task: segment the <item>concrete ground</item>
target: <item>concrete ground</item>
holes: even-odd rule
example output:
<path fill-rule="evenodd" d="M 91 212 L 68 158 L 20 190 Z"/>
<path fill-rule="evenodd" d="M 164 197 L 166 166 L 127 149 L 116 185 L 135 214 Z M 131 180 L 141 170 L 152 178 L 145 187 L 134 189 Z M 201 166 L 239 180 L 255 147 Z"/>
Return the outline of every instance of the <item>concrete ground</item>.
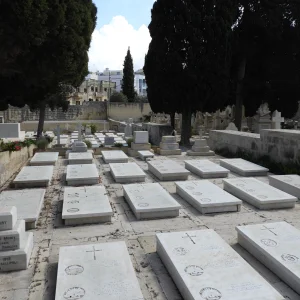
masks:
<path fill-rule="evenodd" d="M 71 226 L 64 226 L 61 218 L 63 195 L 63 191 L 65 184 L 66 159 L 60 158 L 55 168 L 52 185 L 47 188 L 43 209 L 39 218 L 37 228 L 34 232 L 34 249 L 28 270 L 23 271 L 0 274 L 0 300 L 55 300 L 55 293 L 59 247 L 64 246 L 109 242 L 121 240 L 126 241 L 128 248 L 145 300 L 181 300 L 181 296 L 167 271 L 156 253 L 155 234 L 161 232 L 202 229 L 212 228 L 277 290 L 287 299 L 294 300 L 300 300 L 300 296 L 291 289 L 269 270 L 237 244 L 237 234 L 234 226 L 285 220 L 300 229 L 300 206 L 299 201 L 294 209 L 285 209 L 269 211 L 260 211 L 247 203 L 243 203 L 241 211 L 237 213 L 224 213 L 209 215 L 202 215 L 176 194 L 174 182 L 160 182 L 182 206 L 179 217 L 167 219 L 138 221 L 131 211 L 123 196 L 122 185 L 114 183 L 107 164 L 105 164 L 100 156 L 96 156 L 94 160 L 99 170 L 101 184 L 107 188 L 114 214 L 112 223 L 93 225 Z M 147 173 L 146 182 L 158 182 L 156 178 L 147 171 L 147 164 L 138 159 L 130 158 L 131 162 L 135 162 Z M 156 159 L 171 159 L 184 165 L 185 155 L 167 157 L 157 156 Z M 222 188 L 222 179 L 213 179 L 212 181 Z M 206 158 L 218 163 L 220 156 Z M 190 175 L 189 180 L 201 179 L 195 175 Z M 258 177 L 260 181 L 268 182 L 267 177 Z M 231 173 L 229 177 L 236 177 L 237 175 Z M 197 157 L 188 157 L 188 159 L 197 159 Z"/>

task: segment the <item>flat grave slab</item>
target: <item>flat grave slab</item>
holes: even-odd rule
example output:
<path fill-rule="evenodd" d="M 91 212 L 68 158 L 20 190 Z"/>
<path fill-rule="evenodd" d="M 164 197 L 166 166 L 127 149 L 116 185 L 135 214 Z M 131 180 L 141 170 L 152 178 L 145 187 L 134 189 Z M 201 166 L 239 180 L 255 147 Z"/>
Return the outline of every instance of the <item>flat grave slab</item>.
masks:
<path fill-rule="evenodd" d="M 4 210 L 6 206 L 10 208 L 15 205 L 17 213 L 17 218 L 20 220 L 25 220 L 26 230 L 32 229 L 36 228 L 36 224 L 43 205 L 45 193 L 46 189 L 26 189 L 22 190 L 11 190 L 3 191 L 0 195 L 0 205 Z"/>
<path fill-rule="evenodd" d="M 23 270 L 27 269 L 33 248 L 33 233 L 31 232 L 26 232 L 21 237 L 20 244 L 20 248 L 21 249 L 2 252 L 0 252 L 0 272 L 14 271 L 17 270 Z"/>
<path fill-rule="evenodd" d="M 142 169 L 135 163 L 110 163 L 109 165 L 113 177 L 117 183 L 127 183 L 140 182 L 144 182 L 145 180 L 146 175 Z"/>
<path fill-rule="evenodd" d="M 299 200 L 300 196 L 300 176 L 298 175 L 276 175 L 272 176 L 269 176 L 269 184 L 274 187 L 283 191 L 298 198 Z"/>
<path fill-rule="evenodd" d="M 72 185 L 76 185 L 80 186 L 85 185 L 89 185 L 98 184 L 99 182 L 99 176 L 97 168 L 95 164 L 82 164 L 80 165 L 69 165 L 67 166 L 67 170 L 66 177 L 67 185 L 71 186 Z"/>
<path fill-rule="evenodd" d="M 300 231 L 291 225 L 285 222 L 279 222 L 275 223 L 267 223 L 235 227 L 238 233 L 238 242 L 243 247 L 268 268 L 272 271 L 288 285 L 300 294 Z"/>
<path fill-rule="evenodd" d="M 227 177 L 230 171 L 208 160 L 186 160 L 185 163 L 185 168 L 193 173 L 194 173 L 202 178 L 222 178 Z"/>
<path fill-rule="evenodd" d="M 242 159 L 221 159 L 220 161 L 220 165 L 225 168 L 233 172 L 242 176 L 267 176 L 269 170 L 268 169 L 258 165 Z"/>
<path fill-rule="evenodd" d="M 124 196 L 126 200 L 129 204 L 131 208 L 137 219 L 151 219 L 156 218 L 175 217 L 179 215 L 179 210 L 181 206 L 160 184 L 156 183 L 149 183 L 145 184 L 135 184 L 123 185 Z"/>
<path fill-rule="evenodd" d="M 68 161 L 70 165 L 77 164 L 93 164 L 93 157 L 92 153 L 88 152 L 70 152 L 68 156 Z"/>
<path fill-rule="evenodd" d="M 128 157 L 123 151 L 119 150 L 114 150 L 112 151 L 102 151 L 102 156 L 105 163 L 127 163 L 128 161 Z"/>
<path fill-rule="evenodd" d="M 154 153 L 150 152 L 152 151 L 144 150 L 146 151 L 138 151 L 138 155 L 142 160 L 146 160 L 148 158 L 152 158 L 154 157 Z"/>
<path fill-rule="evenodd" d="M 58 159 L 59 153 L 57 152 L 41 152 L 39 153 L 35 153 L 35 154 L 31 160 L 30 163 L 31 166 L 40 166 L 55 165 Z"/>
<path fill-rule="evenodd" d="M 51 181 L 53 174 L 53 170 L 54 170 L 53 166 L 24 166 L 19 173 L 13 181 L 15 188 L 19 188 L 40 187 L 45 187 L 49 185 Z"/>
<path fill-rule="evenodd" d="M 64 189 L 64 200 L 63 205 L 62 218 L 65 222 L 65 225 L 76 225 L 96 223 L 106 222 L 110 222 L 113 215 L 113 213 L 105 187 L 101 186 L 95 186 L 91 187 L 70 187 Z"/>
<path fill-rule="evenodd" d="M 170 180 L 187 180 L 189 175 L 191 174 L 190 172 L 180 165 L 174 161 L 170 160 L 152 160 L 154 161 L 149 161 L 147 162 L 148 166 L 148 170 L 153 174 L 159 179 L 163 181 Z"/>
<path fill-rule="evenodd" d="M 224 189 L 228 192 L 241 199 L 260 209 L 269 209 L 290 208 L 294 207 L 297 200 L 297 198 L 284 192 L 277 189 L 254 178 L 236 178 L 232 179 L 223 179 Z"/>
<path fill-rule="evenodd" d="M 214 184 L 207 180 L 195 181 L 175 182 L 176 186 L 176 191 L 180 196 L 194 207 L 203 214 L 209 213 L 228 212 L 236 212 L 241 210 L 242 201 L 228 193 L 223 190 Z"/>
<path fill-rule="evenodd" d="M 256 271 L 215 232 L 209 228 L 209 230 L 187 231 L 167 233 L 159 233 L 156 235 L 157 241 L 157 252 L 170 274 L 176 284 L 184 299 L 199 300 L 248 300 L 252 299 L 271 300 L 283 300 L 284 298 Z"/>
<path fill-rule="evenodd" d="M 78 299 L 85 299 L 94 300 L 98 299 L 113 300 L 144 300 L 125 242 L 120 242 L 106 243 L 76 246 L 64 247 L 60 247 L 57 277 L 57 282 L 55 300 Z"/>

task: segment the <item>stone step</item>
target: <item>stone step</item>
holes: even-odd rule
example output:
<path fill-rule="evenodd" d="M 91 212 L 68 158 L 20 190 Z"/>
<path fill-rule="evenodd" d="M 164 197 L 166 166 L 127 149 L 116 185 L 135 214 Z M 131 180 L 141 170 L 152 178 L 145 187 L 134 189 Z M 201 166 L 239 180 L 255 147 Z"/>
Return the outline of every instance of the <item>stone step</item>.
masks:
<path fill-rule="evenodd" d="M 220 161 L 220 165 L 225 168 L 233 172 L 242 176 L 267 176 L 269 170 L 256 164 L 250 162 L 242 159 L 221 159 Z"/>
<path fill-rule="evenodd" d="M 241 210 L 242 201 L 228 193 L 223 190 L 214 184 L 207 180 L 201 181 L 195 181 L 175 182 L 176 186 L 176 191 L 180 196 L 194 207 L 203 214 L 209 213 L 228 212 L 236 212 Z"/>
<path fill-rule="evenodd" d="M 33 233 L 31 232 L 26 232 L 23 236 L 20 243 L 20 248 L 21 249 L 2 252 L 0 252 L 0 272 L 14 271 L 23 270 L 27 269 L 33 248 Z"/>
<path fill-rule="evenodd" d="M 288 208 L 294 208 L 297 198 L 273 187 L 258 180 L 254 178 L 235 178 L 233 179 L 223 179 L 224 186 L 224 190 L 260 209 L 271 209 Z"/>
<path fill-rule="evenodd" d="M 137 219 L 149 219 L 171 217 L 175 217 L 179 215 L 179 209 L 182 207 L 159 183 L 148 183 L 146 184 L 137 184 L 123 185 L 124 196 L 126 200 L 129 204 L 131 208 Z"/>
<path fill-rule="evenodd" d="M 234 251 L 217 233 L 212 230 L 200 230 L 196 231 L 187 231 L 157 234 L 157 252 L 182 295 L 184 299 L 193 300 L 246 300 L 250 299 L 277 300 L 284 300 L 284 298 L 257 272 Z"/>
<path fill-rule="evenodd" d="M 20 248 L 20 243 L 25 233 L 25 221 L 23 220 L 18 220 L 12 230 L 0 231 L 0 251 L 4 251 L 15 250 Z"/>
<path fill-rule="evenodd" d="M 113 213 L 105 187 L 101 186 L 94 186 L 90 187 L 69 187 L 64 189 L 64 200 L 63 205 L 62 218 L 65 222 L 65 225 L 76 225 L 96 223 L 106 222 L 110 222 L 113 215 Z"/>
<path fill-rule="evenodd" d="M 285 222 L 279 222 L 275 223 L 269 223 L 241 226 L 236 227 L 238 234 L 238 243 L 249 252 L 264 265 L 271 270 L 288 285 L 300 294 L 300 231 L 291 225 Z"/>
<path fill-rule="evenodd" d="M 119 299 L 126 300 L 144 300 L 125 242 L 118 242 L 86 245 L 65 247 L 60 247 L 57 277 L 57 282 L 55 300 L 80 299 L 97 300 L 95 299 L 115 300 Z"/>

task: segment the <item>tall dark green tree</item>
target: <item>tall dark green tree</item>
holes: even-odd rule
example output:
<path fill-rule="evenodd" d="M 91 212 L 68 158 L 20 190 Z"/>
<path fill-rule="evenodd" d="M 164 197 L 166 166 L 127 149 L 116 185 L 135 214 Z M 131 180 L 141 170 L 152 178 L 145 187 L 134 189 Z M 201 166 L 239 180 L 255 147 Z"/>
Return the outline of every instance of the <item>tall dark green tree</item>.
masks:
<path fill-rule="evenodd" d="M 235 97 L 236 111 L 235 122 L 237 127 L 241 129 L 242 113 L 242 107 L 244 104 L 246 111 L 246 115 L 253 116 L 261 103 L 268 102 L 272 110 L 276 109 L 281 110 L 287 117 L 297 109 L 297 102 L 299 99 L 299 91 L 300 87 L 299 76 L 299 53 L 300 49 L 299 44 L 299 10 L 300 2 L 297 0 L 293 1 L 283 0 L 267 0 L 259 1 L 239 0 L 239 4 L 240 14 L 238 20 L 234 26 L 234 52 L 232 69 L 233 71 L 233 80 L 235 88 Z"/>
<path fill-rule="evenodd" d="M 122 90 L 123 94 L 127 97 L 129 102 L 134 102 L 135 97 L 134 82 L 134 73 L 133 60 L 130 51 L 130 47 L 127 52 L 127 54 L 124 61 L 123 75 Z"/>
<path fill-rule="evenodd" d="M 154 112 L 181 113 L 182 117 L 181 144 L 188 145 L 191 134 L 191 115 L 198 110 L 205 111 L 214 111 L 226 104 L 231 61 L 231 38 L 232 32 L 231 27 L 237 11 L 236 1 L 226 0 L 214 0 L 210 1 L 200 0 L 157 0 L 154 4 L 152 11 L 152 20 L 149 26 L 150 34 L 152 38 L 146 58 L 144 70 L 148 88 L 148 96 L 151 107 Z"/>
<path fill-rule="evenodd" d="M 8 23 L 0 33 L 0 42 L 2 49 L 9 49 L 11 44 L 19 46 L 15 54 L 4 59 L 7 72 L 0 72 L 0 85 L 5 84 L 9 87 L 5 91 L 1 107 L 5 109 L 8 104 L 19 106 L 27 104 L 33 109 L 40 109 L 40 116 L 38 130 L 38 136 L 42 133 L 46 107 L 61 107 L 66 108 L 67 102 L 65 96 L 72 86 L 78 86 L 88 73 L 88 51 L 91 40 L 91 36 L 96 24 L 96 7 L 91 0 L 60 0 L 24 1 L 20 0 L 12 1 L 2 0 L 0 4 L 1 15 L 0 24 Z M 32 33 L 22 35 L 20 32 L 23 24 L 28 25 L 25 30 L 35 28 Z M 42 22 L 40 26 L 34 22 L 35 17 Z M 19 13 L 11 19 L 10 14 L 15 12 Z M 5 15 L 1 9 L 5 8 Z"/>

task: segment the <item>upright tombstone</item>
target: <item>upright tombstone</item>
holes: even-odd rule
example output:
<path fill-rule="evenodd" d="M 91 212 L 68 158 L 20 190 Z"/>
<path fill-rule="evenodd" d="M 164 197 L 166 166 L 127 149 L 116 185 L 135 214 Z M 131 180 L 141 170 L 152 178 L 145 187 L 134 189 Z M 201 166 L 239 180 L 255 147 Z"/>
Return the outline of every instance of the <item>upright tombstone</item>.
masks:
<path fill-rule="evenodd" d="M 60 145 L 61 141 L 60 140 L 60 125 L 57 125 L 57 130 L 56 128 L 57 133 L 56 131 L 57 137 L 57 145 Z"/>
<path fill-rule="evenodd" d="M 131 144 L 131 148 L 127 150 L 129 150 L 129 155 L 135 157 L 139 156 L 138 155 L 138 151 L 146 151 L 151 149 L 151 145 L 149 142 L 149 135 L 148 131 L 135 131 L 134 134 L 133 142 Z"/>
<path fill-rule="evenodd" d="M 144 298 L 139 285 L 125 242 L 117 242 L 96 244 L 62 247 L 60 247 L 57 277 L 57 282 L 55 300 L 73 300 L 78 299 L 97 300 L 95 299 L 115 300 L 119 299 L 126 300 L 143 300 Z"/>
<path fill-rule="evenodd" d="M 115 142 L 115 138 L 110 136 L 105 136 L 104 141 L 105 146 L 113 146 Z"/>
<path fill-rule="evenodd" d="M 84 142 L 80 141 L 77 141 L 73 143 L 71 152 L 76 152 L 74 153 L 78 152 L 76 153 L 81 152 L 87 152 L 88 150 L 87 151 L 87 146 Z"/>
<path fill-rule="evenodd" d="M 187 155 L 192 156 L 213 156 L 215 155 L 214 151 L 211 151 L 210 148 L 207 143 L 207 140 L 202 138 L 204 128 L 201 125 L 199 128 L 199 133 L 200 139 L 196 139 L 193 146 L 192 145 L 192 149 L 187 151 Z"/>
<path fill-rule="evenodd" d="M 80 122 L 78 125 L 78 141 L 82 141 L 82 125 Z"/>
<path fill-rule="evenodd" d="M 230 122 L 226 129 L 226 130 L 237 131 L 238 131 L 238 129 L 233 122 Z"/>
<path fill-rule="evenodd" d="M 125 139 L 133 138 L 132 137 L 132 121 L 131 117 L 128 121 L 124 130 L 125 135 Z"/>
<path fill-rule="evenodd" d="M 0 209 L 0 272 L 23 270 L 27 269 L 33 248 L 33 233 L 31 232 L 29 233 L 25 232 L 25 220 L 17 220 L 17 211 L 16 207 L 4 207 Z"/>
<path fill-rule="evenodd" d="M 257 115 L 254 117 L 255 121 L 255 132 L 259 134 L 262 129 L 271 129 L 271 117 L 269 108 L 267 103 L 263 103 L 259 108 L 257 112 Z"/>
<path fill-rule="evenodd" d="M 281 129 L 281 123 L 283 123 L 285 118 L 281 117 L 281 112 L 280 112 L 276 110 L 276 111 L 273 112 L 272 117 L 272 129 Z"/>
<path fill-rule="evenodd" d="M 20 131 L 20 123 L 0 123 L 0 138 L 8 138 L 19 139 L 23 139 L 25 136 L 25 132 Z"/>
<path fill-rule="evenodd" d="M 291 225 L 285 222 L 278 222 L 276 223 L 267 223 L 242 226 L 237 226 L 236 229 L 238 233 L 238 243 L 249 252 L 264 265 L 272 271 L 288 285 L 298 293 L 300 294 L 300 272 L 299 268 L 300 258 L 300 231 Z"/>
<path fill-rule="evenodd" d="M 159 150 L 159 154 L 162 155 L 181 155 L 181 150 L 179 147 L 179 145 L 176 140 L 176 136 L 163 136 L 160 145 Z"/>
<path fill-rule="evenodd" d="M 284 298 L 256 271 L 213 230 L 209 229 L 205 230 L 187 231 L 156 234 L 157 248 L 157 252 L 184 299 L 193 300 L 235 300 L 250 299 L 273 300 L 284 300 Z"/>

